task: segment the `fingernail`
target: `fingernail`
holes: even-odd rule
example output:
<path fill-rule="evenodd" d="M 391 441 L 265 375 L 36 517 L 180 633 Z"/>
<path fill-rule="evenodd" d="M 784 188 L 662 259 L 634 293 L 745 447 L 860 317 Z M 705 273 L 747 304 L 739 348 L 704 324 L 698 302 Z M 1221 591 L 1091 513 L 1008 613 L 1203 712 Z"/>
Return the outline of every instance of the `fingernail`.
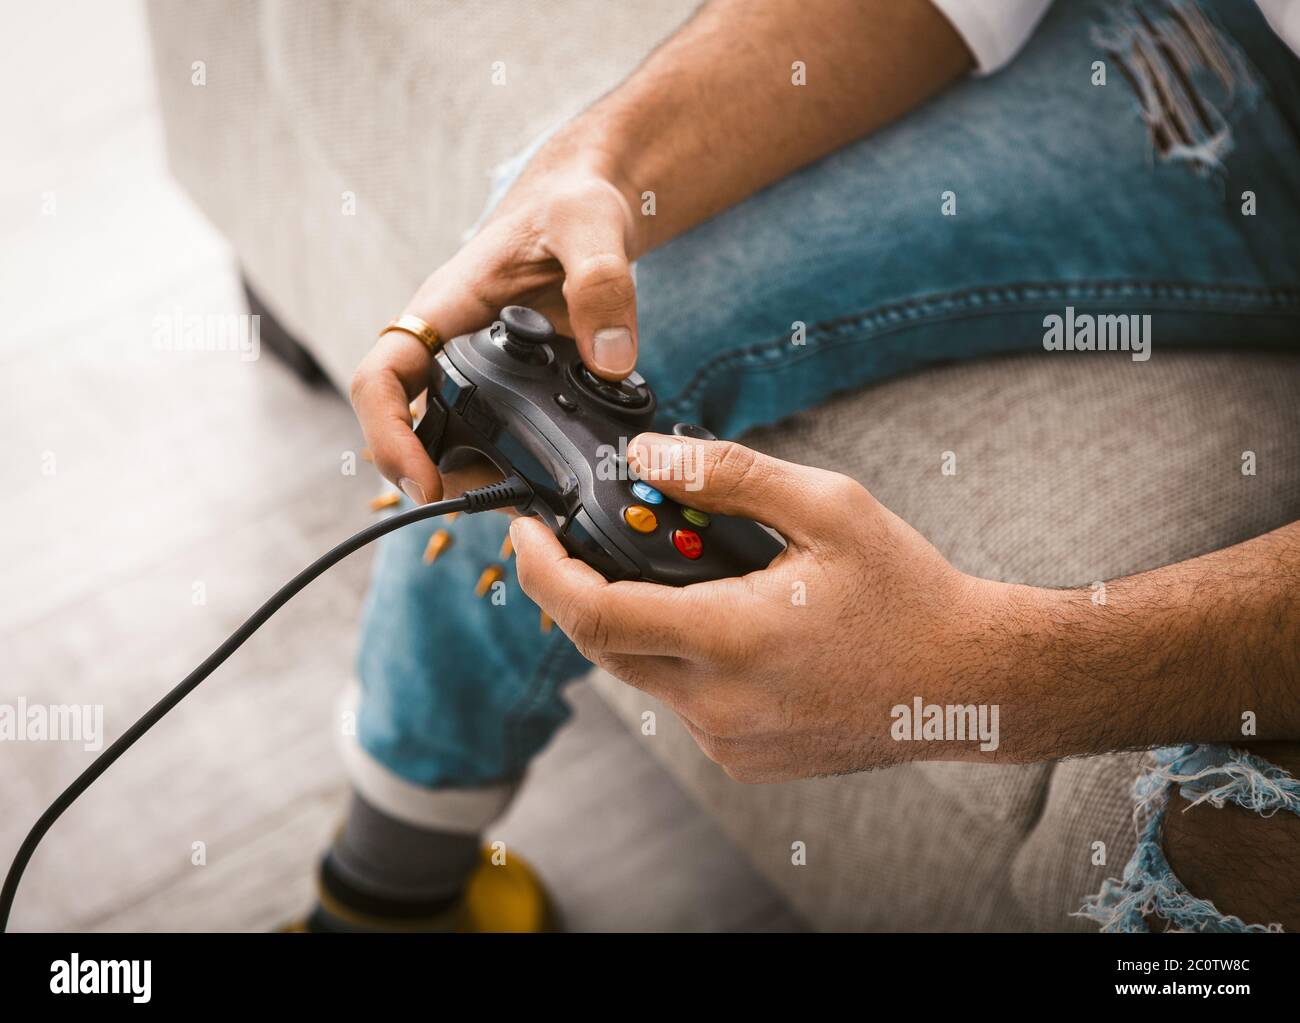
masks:
<path fill-rule="evenodd" d="M 399 489 L 413 502 L 418 505 L 423 505 L 426 501 L 425 495 L 421 486 L 415 481 L 409 478 L 403 477 L 398 482 Z"/>
<path fill-rule="evenodd" d="M 612 374 L 625 374 L 631 371 L 635 364 L 635 353 L 630 330 L 626 327 L 611 327 L 596 331 L 593 337 L 593 354 L 595 363 L 599 369 Z"/>

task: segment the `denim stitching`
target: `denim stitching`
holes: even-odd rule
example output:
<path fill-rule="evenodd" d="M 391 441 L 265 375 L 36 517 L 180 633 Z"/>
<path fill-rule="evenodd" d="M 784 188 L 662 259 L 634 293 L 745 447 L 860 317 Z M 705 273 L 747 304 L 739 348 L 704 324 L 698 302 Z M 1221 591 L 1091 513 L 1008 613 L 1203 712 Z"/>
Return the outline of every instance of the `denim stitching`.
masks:
<path fill-rule="evenodd" d="M 866 312 L 817 324 L 806 332 L 808 355 L 813 348 L 834 345 L 844 334 L 863 330 L 880 335 L 897 326 L 957 318 L 964 314 L 984 315 L 985 310 L 1002 312 L 1011 303 L 1031 307 L 1037 303 L 1124 298 L 1139 298 L 1157 302 L 1176 301 L 1175 311 L 1197 310 L 1199 303 L 1215 303 L 1199 309 L 1208 312 L 1241 312 L 1245 310 L 1284 310 L 1300 306 L 1300 288 L 1264 288 L 1247 285 L 1215 285 L 1170 281 L 1029 282 L 980 287 L 878 306 Z M 733 366 L 750 367 L 788 355 L 789 336 L 784 335 L 724 353 L 707 362 L 678 394 L 661 405 L 663 413 L 683 413 L 714 376 Z"/>
<path fill-rule="evenodd" d="M 565 671 L 561 655 L 572 645 L 568 637 L 561 632 L 553 638 L 524 690 L 512 703 L 506 712 L 506 718 L 503 730 L 506 742 L 504 747 L 508 751 L 517 751 L 522 737 L 522 724 L 531 712 L 544 701 L 545 695 L 556 688 L 552 683 Z M 516 774 L 521 773 L 513 762 L 510 767 Z M 569 678 L 577 675 L 582 668 L 577 668 Z"/>

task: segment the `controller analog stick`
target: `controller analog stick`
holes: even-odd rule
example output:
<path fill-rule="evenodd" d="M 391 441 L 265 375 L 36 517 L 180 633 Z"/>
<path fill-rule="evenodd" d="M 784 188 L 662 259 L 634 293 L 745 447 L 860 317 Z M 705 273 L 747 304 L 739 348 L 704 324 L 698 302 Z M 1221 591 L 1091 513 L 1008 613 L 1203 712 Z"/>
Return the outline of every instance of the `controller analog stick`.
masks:
<path fill-rule="evenodd" d="M 555 329 L 547 317 L 537 311 L 518 305 L 504 307 L 500 313 L 500 319 L 510 337 L 514 340 L 524 344 L 544 344 L 555 338 Z"/>
<path fill-rule="evenodd" d="M 555 330 L 548 318 L 532 309 L 521 306 L 507 306 L 500 311 L 499 324 L 491 333 L 492 342 L 501 350 L 517 360 L 535 365 L 544 365 L 551 359 L 548 345 L 555 337 Z"/>

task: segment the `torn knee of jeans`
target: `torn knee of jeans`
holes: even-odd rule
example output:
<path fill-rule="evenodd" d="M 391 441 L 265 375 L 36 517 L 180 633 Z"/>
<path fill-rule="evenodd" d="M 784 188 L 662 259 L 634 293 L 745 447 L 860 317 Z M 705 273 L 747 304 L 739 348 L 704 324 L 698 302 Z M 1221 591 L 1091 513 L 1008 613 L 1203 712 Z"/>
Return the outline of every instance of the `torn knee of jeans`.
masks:
<path fill-rule="evenodd" d="M 1281 809 L 1300 815 L 1300 782 L 1285 770 L 1249 752 L 1219 745 L 1193 745 L 1157 750 L 1134 784 L 1134 818 L 1139 842 L 1120 879 L 1107 879 L 1098 893 L 1087 898 L 1077 915 L 1099 922 L 1103 932 L 1146 932 L 1152 915 L 1167 922 L 1167 931 L 1246 932 L 1281 931 L 1280 924 L 1247 924 L 1237 917 L 1221 914 L 1213 904 L 1192 894 L 1173 872 L 1162 849 L 1163 821 L 1175 786 L 1192 807 L 1204 802 L 1220 809 L 1230 803 L 1269 817 Z"/>
<path fill-rule="evenodd" d="M 1091 29 L 1092 43 L 1104 51 L 1132 88 L 1155 155 L 1163 162 L 1182 162 L 1201 175 L 1219 170 L 1233 147 L 1232 119 L 1253 108 L 1259 89 L 1243 50 L 1194 0 L 1124 0 L 1109 8 L 1106 20 Z"/>

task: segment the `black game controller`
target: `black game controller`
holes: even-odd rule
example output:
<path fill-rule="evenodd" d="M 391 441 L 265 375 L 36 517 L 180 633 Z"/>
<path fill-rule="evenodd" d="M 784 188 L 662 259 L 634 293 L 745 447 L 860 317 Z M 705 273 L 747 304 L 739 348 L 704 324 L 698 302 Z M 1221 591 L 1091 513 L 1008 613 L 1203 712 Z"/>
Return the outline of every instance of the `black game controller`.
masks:
<path fill-rule="evenodd" d="M 767 566 L 784 547 L 779 537 L 753 521 L 707 513 L 669 501 L 660 491 L 632 476 L 625 461 L 626 445 L 638 433 L 651 429 L 656 405 L 654 394 L 637 372 L 616 383 L 597 378 L 582 363 L 574 340 L 558 335 L 545 315 L 521 306 L 505 307 L 493 327 L 449 341 L 437 354 L 426 410 L 415 432 L 441 471 L 450 471 L 481 455 L 505 475 L 518 474 L 533 487 L 536 497 L 530 510 L 548 525 L 570 553 L 612 580 L 633 579 L 680 585 L 742 575 Z M 704 428 L 678 423 L 672 430 L 678 435 L 714 439 Z"/>

